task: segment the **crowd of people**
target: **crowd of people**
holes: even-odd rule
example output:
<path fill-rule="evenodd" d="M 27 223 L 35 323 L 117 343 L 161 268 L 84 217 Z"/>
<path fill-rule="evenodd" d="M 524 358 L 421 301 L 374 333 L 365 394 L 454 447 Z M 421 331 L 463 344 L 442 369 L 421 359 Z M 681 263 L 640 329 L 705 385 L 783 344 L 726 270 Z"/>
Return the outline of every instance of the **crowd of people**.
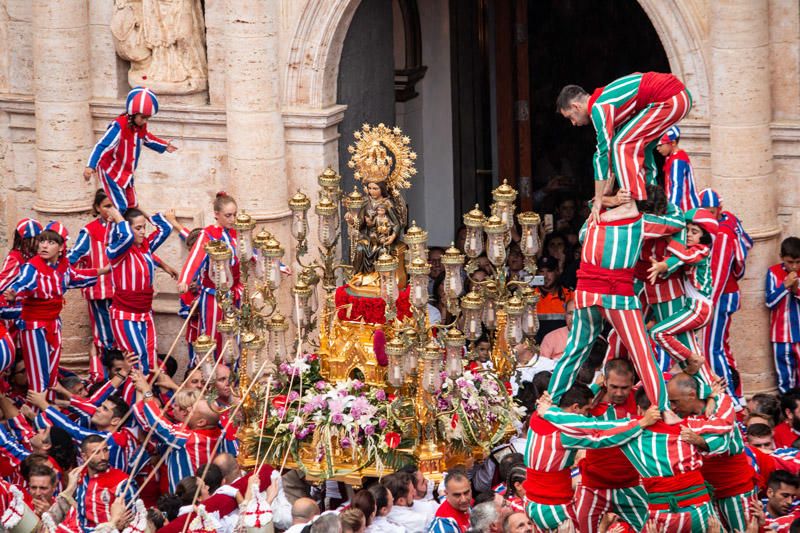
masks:
<path fill-rule="evenodd" d="M 149 215 L 138 206 L 133 177 L 143 145 L 161 154 L 178 148 L 148 132 L 148 119 L 159 110 L 156 95 L 141 86 L 129 92 L 125 112 L 112 122 L 91 153 L 84 177 L 102 182 L 93 203 L 96 216 L 72 241 L 62 223 L 20 220 L 0 275 L 0 415 L 0 510 L 2 526 L 13 531 L 243 531 L 262 531 L 266 524 L 278 531 L 432 533 L 567 531 L 800 531 L 800 394 L 797 359 L 800 354 L 800 239 L 789 237 L 782 242 L 779 261 L 765 275 L 779 393 L 744 396 L 728 338 L 731 315 L 739 309 L 739 285 L 752 241 L 714 190 L 696 191 L 688 157 L 680 148 L 678 123 L 692 104 L 687 90 L 670 75 L 647 73 L 624 77 L 590 95 L 575 85 L 564 88 L 557 109 L 576 126 L 593 123 L 598 132 L 595 196 L 589 204 L 556 187 L 537 199 L 546 213 L 536 274 L 528 270 L 513 230 L 505 275 L 535 288 L 540 325 L 535 341 L 514 347 L 517 369 L 508 385 L 528 415 L 520 433 L 479 462 L 450 469 L 438 485 L 413 465 L 376 479 L 366 479 L 360 489 L 331 481 L 314 486 L 297 470 L 279 472 L 267 463 L 246 471 L 239 464 L 236 420 L 228 410 L 240 404 L 217 322 L 223 317 L 204 245 L 217 240 L 232 250 L 230 290 L 235 301 L 242 292 L 235 222 L 237 203 L 228 193 L 218 193 L 213 203 L 214 223 L 204 228 L 183 228 L 172 211 Z M 190 355 L 185 376 L 178 380 L 176 357 L 159 354 L 153 317 L 153 283 L 157 267 L 176 279 Z M 73 374 L 59 365 L 64 292 L 81 288 L 88 307 L 93 337 L 88 378 Z M 429 250 L 432 323 L 454 320 L 443 296 L 443 248 Z M 188 250 L 188 260 L 176 270 L 155 252 L 176 231 Z M 465 283 L 465 292 L 494 274 L 494 266 L 480 257 Z M 491 366 L 489 337 L 472 345 L 476 365 Z M 206 354 L 190 351 L 200 333 L 212 337 L 216 346 Z M 655 183 L 653 149 L 666 158 L 663 185 Z M 459 231 L 457 245 L 463 248 L 465 232 Z"/>

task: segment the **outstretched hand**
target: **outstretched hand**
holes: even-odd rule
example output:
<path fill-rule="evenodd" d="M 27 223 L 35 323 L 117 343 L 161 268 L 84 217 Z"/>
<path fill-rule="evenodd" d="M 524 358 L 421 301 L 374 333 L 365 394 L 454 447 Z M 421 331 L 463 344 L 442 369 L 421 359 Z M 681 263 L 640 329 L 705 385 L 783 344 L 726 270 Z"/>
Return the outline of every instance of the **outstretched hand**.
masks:
<path fill-rule="evenodd" d="M 647 279 L 650 284 L 656 284 L 660 276 L 667 272 L 668 266 L 666 262 L 661 262 L 657 261 L 653 258 L 651 258 L 651 266 L 648 270 Z"/>
<path fill-rule="evenodd" d="M 645 428 L 651 426 L 661 419 L 661 413 L 657 405 L 651 405 L 645 412 L 644 416 L 639 419 L 639 423 L 640 427 Z"/>

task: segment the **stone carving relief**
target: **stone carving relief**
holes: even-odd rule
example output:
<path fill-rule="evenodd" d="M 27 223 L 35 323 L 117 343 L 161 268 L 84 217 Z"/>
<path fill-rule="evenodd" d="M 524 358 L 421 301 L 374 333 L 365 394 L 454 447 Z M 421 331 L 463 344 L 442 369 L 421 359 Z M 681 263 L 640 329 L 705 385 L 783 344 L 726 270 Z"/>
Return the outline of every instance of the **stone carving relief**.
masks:
<path fill-rule="evenodd" d="M 111 29 L 117 54 L 131 63 L 128 78 L 130 86 L 145 85 L 159 94 L 191 94 L 206 91 L 208 80 L 205 40 L 205 24 L 200 0 L 115 0 L 115 9 L 111 22 Z"/>

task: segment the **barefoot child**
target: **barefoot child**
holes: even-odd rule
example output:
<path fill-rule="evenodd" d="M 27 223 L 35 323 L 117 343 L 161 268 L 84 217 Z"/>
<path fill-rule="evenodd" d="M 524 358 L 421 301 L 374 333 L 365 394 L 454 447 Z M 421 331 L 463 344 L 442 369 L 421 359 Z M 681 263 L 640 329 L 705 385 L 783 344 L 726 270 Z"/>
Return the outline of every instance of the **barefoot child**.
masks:
<path fill-rule="evenodd" d="M 103 136 L 94 147 L 83 175 L 87 181 L 97 172 L 106 193 L 120 213 L 124 213 L 127 209 L 138 205 L 134 184 L 134 173 L 137 167 L 142 144 L 146 147 L 159 153 L 176 151 L 178 147 L 151 134 L 147 128 L 147 121 L 158 112 L 158 100 L 152 91 L 143 87 L 136 87 L 129 92 L 126 101 L 126 111 L 111 123 Z"/>

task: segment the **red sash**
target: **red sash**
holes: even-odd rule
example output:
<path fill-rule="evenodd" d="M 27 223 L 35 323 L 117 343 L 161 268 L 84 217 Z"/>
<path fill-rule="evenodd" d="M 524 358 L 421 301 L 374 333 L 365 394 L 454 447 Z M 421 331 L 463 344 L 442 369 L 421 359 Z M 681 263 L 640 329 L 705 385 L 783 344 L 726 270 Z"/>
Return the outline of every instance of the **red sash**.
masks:
<path fill-rule="evenodd" d="M 705 481 L 699 469 L 666 477 L 643 478 L 643 484 L 650 498 L 659 495 L 668 495 L 667 498 L 674 500 L 680 508 L 684 508 L 701 504 L 710 501 L 710 497 L 705 487 Z M 669 510 L 672 506 L 668 503 L 655 503 L 651 500 L 648 507 L 652 510 Z"/>
<path fill-rule="evenodd" d="M 21 313 L 22 320 L 27 321 L 54 321 L 58 319 L 64 304 L 64 300 L 62 296 L 59 296 L 48 299 L 30 298 L 26 298 L 23 302 Z"/>
<path fill-rule="evenodd" d="M 600 450 L 587 450 L 585 457 L 579 464 L 581 475 L 581 483 L 586 487 L 598 489 L 630 488 L 640 484 L 640 476 L 620 448 L 609 448 Z"/>
<path fill-rule="evenodd" d="M 112 302 L 112 307 L 119 311 L 131 313 L 149 313 L 152 309 L 152 304 L 155 290 L 151 287 L 135 291 L 116 288 Z"/>
<path fill-rule="evenodd" d="M 733 456 L 726 455 L 706 456 L 701 471 L 704 478 L 714 489 L 714 495 L 715 499 L 731 497 L 749 492 L 757 485 L 757 475 L 751 464 L 749 457 L 744 452 Z"/>
<path fill-rule="evenodd" d="M 572 501 L 574 494 L 570 469 L 566 469 L 553 472 L 548 472 L 527 468 L 527 477 L 523 485 L 528 499 L 536 503 L 547 505 L 555 505 L 568 504 Z"/>
<path fill-rule="evenodd" d="M 625 296 L 634 296 L 634 268 L 616 269 L 609 269 L 597 266 L 587 262 L 581 262 L 577 275 L 578 280 L 576 290 L 598 294 Z"/>

